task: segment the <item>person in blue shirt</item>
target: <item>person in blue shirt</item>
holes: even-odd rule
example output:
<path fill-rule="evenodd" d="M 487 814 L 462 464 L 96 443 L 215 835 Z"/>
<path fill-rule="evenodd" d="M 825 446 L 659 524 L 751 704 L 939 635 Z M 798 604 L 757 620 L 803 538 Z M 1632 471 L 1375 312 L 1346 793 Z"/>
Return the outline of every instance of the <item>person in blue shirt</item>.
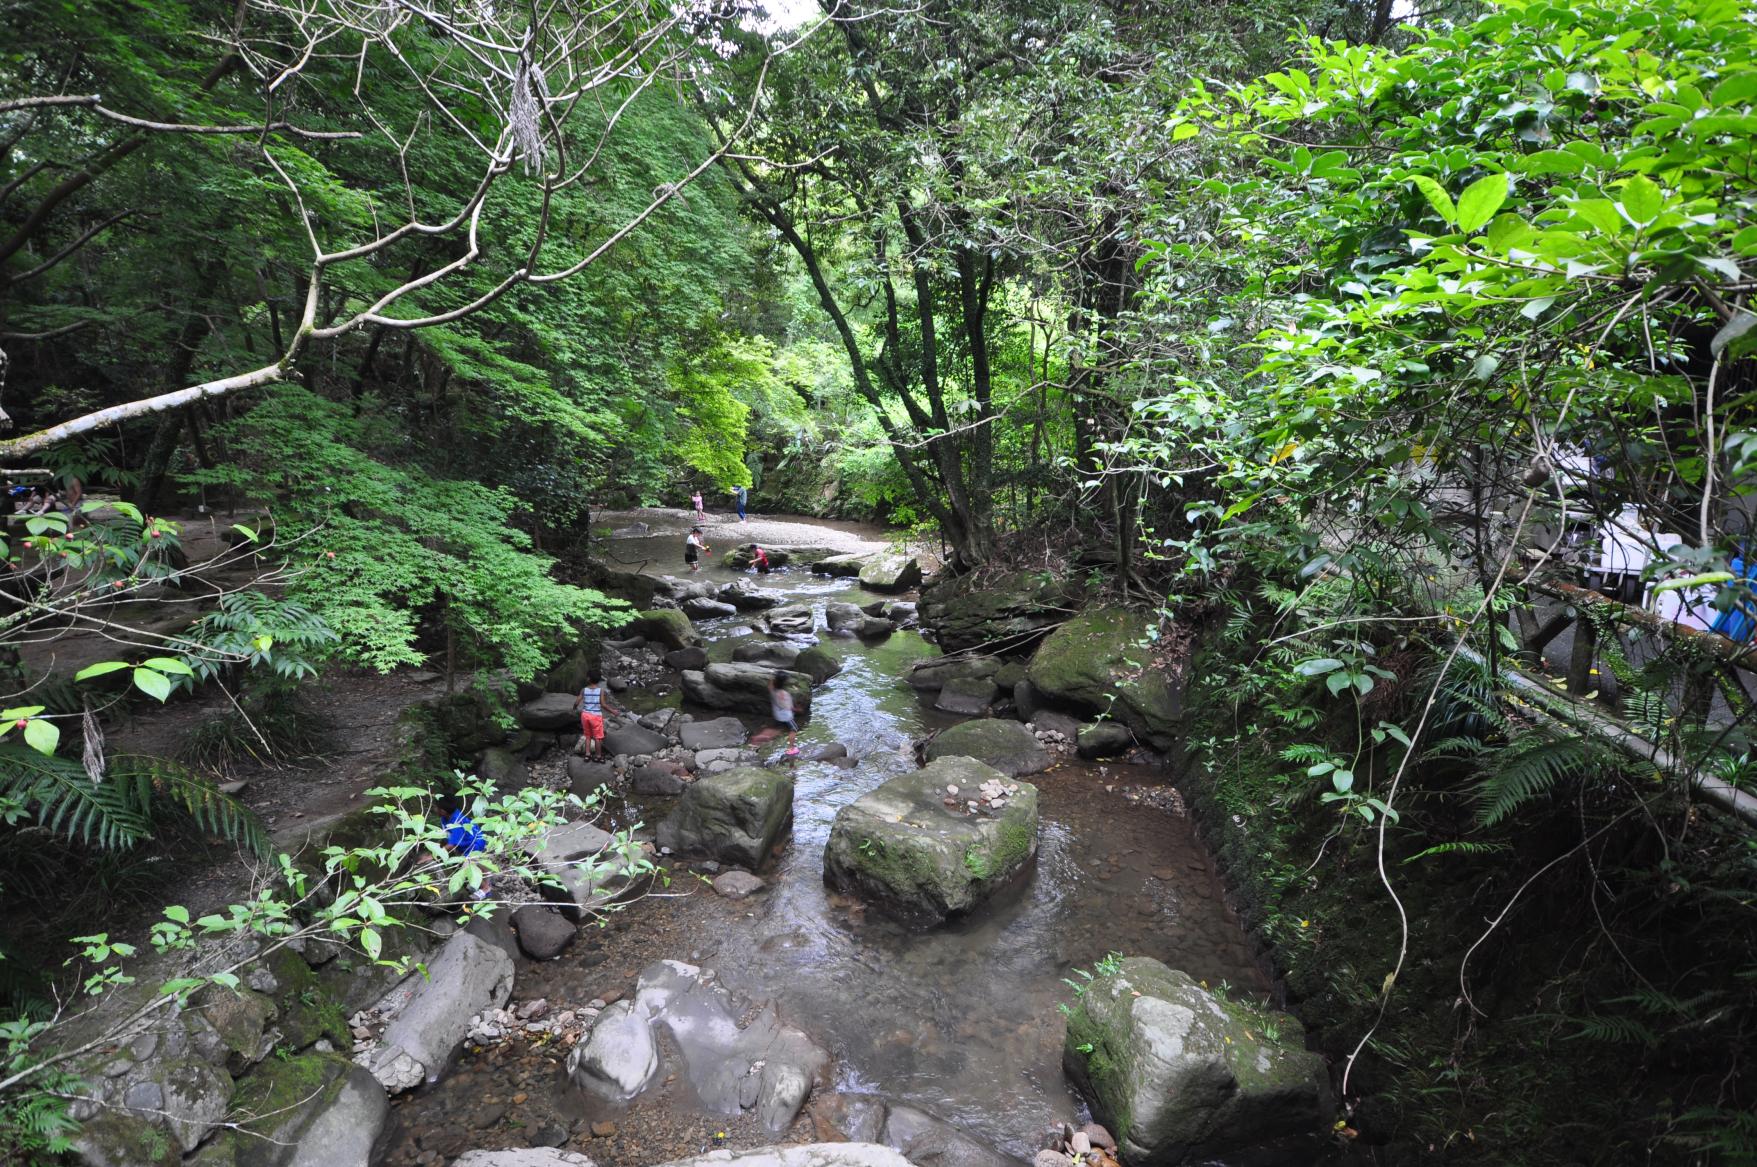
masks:
<path fill-rule="evenodd" d="M 733 488 L 739 522 L 746 522 L 747 488 L 741 485 Z"/>
<path fill-rule="evenodd" d="M 461 806 L 454 809 L 443 821 L 447 834 L 446 847 L 457 854 L 469 854 L 483 851 L 486 847 L 485 836 L 480 826 L 474 823 Z"/>

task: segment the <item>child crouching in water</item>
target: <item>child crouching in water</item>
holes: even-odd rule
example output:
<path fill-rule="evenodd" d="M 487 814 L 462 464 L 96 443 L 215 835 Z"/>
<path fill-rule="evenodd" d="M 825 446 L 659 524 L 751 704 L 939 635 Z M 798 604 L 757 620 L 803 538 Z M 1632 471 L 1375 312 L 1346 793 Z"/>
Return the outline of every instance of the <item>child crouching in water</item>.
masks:
<path fill-rule="evenodd" d="M 785 688 L 787 675 L 786 671 L 778 670 L 772 676 L 770 689 L 772 718 L 788 733 L 789 747 L 786 752 L 786 756 L 797 756 L 799 752 L 797 745 L 797 727 L 795 717 L 793 695 Z"/>

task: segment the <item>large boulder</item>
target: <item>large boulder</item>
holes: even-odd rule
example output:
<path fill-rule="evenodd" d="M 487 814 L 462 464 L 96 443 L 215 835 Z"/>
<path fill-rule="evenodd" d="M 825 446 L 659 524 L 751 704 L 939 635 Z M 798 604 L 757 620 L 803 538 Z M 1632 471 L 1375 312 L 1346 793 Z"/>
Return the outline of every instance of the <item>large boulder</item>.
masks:
<path fill-rule="evenodd" d="M 841 671 L 841 662 L 827 650 L 815 644 L 801 651 L 790 668 L 809 676 L 813 685 L 820 685 Z"/>
<path fill-rule="evenodd" d="M 1133 1167 L 1170 1167 L 1221 1160 L 1239 1164 L 1313 1161 L 1330 1116 L 1328 1080 L 1322 1058 L 1303 1047 L 1304 1031 L 1295 1018 L 1212 996 L 1185 974 L 1150 958 L 1132 956 L 1088 983 L 1067 1017 L 1063 1067 L 1091 1104 L 1094 1114 L 1118 1139 L 1122 1159 Z"/>
<path fill-rule="evenodd" d="M 771 707 L 770 682 L 778 670 L 761 664 L 734 662 L 709 664 L 705 670 L 688 670 L 680 674 L 683 690 L 689 700 L 706 707 L 768 715 Z M 786 671 L 785 687 L 793 696 L 796 718 L 802 722 L 810 716 L 811 678 L 801 672 Z"/>
<path fill-rule="evenodd" d="M 856 632 L 867 616 L 858 605 L 846 602 L 831 602 L 825 606 L 825 621 L 831 632 Z"/>
<path fill-rule="evenodd" d="M 1132 729 L 1137 737 L 1160 750 L 1172 748 L 1181 730 L 1183 713 L 1183 678 L 1155 661 L 1149 639 L 1153 626 L 1149 616 L 1118 608 L 1100 608 L 1074 616 L 1044 640 L 1030 662 L 1028 678 L 1036 693 L 1045 699 L 1106 715 Z"/>
<path fill-rule="evenodd" d="M 1030 783 L 1008 781 L 1002 773 L 970 757 L 939 757 L 920 770 L 891 779 L 837 813 L 825 852 L 825 880 L 834 886 L 868 897 L 907 919 L 936 922 L 971 911 L 1013 880 L 1036 853 L 1038 820 L 1037 791 Z"/>
<path fill-rule="evenodd" d="M 902 679 L 911 687 L 923 691 L 937 691 L 951 680 L 958 678 L 993 678 L 1001 669 L 1001 662 L 993 657 L 961 657 L 931 658 L 915 663 Z"/>
<path fill-rule="evenodd" d="M 587 561 L 580 582 L 597 589 L 606 595 L 627 601 L 638 609 L 651 609 L 660 589 L 657 577 L 643 573 L 628 571 L 613 567 L 604 561 L 593 559 Z"/>
<path fill-rule="evenodd" d="M 911 1167 L 910 1161 L 892 1148 L 870 1143 L 846 1142 L 773 1146 L 740 1151 L 718 1150 L 664 1164 L 659 1167 Z"/>
<path fill-rule="evenodd" d="M 819 1138 L 839 1135 L 853 1142 L 881 1143 L 903 1154 L 911 1163 L 945 1167 L 1014 1167 L 1017 1161 L 963 1133 L 956 1126 L 925 1111 L 872 1094 L 838 1093 L 814 1098 L 809 1111 Z"/>
<path fill-rule="evenodd" d="M 782 1023 L 772 1003 L 745 1019 L 750 1010 L 730 995 L 712 971 L 675 961 L 660 961 L 642 971 L 632 1000 L 617 1002 L 600 1014 L 587 1041 L 568 1059 L 568 1072 L 575 1082 L 614 1101 L 628 1100 L 651 1083 L 658 1070 L 654 1032 L 663 1027 L 678 1051 L 690 1094 L 710 1113 L 734 1116 L 752 1110 L 771 1134 L 787 1130 L 830 1058 L 804 1032 Z M 613 1036 L 600 1037 L 607 1028 Z"/>
<path fill-rule="evenodd" d="M 706 650 L 702 648 L 687 648 L 665 652 L 663 659 L 667 667 L 678 670 L 703 668 L 709 662 Z"/>
<path fill-rule="evenodd" d="M 629 776 L 629 785 L 631 792 L 637 795 L 651 797 L 668 797 L 681 794 L 688 784 L 686 778 L 668 763 L 652 763 L 634 769 Z"/>
<path fill-rule="evenodd" d="M 1128 727 L 1116 721 L 1102 720 L 1078 730 L 1076 738 L 1077 751 L 1080 757 L 1090 759 L 1114 757 L 1126 754 L 1135 744 L 1134 735 Z"/>
<path fill-rule="evenodd" d="M 715 749 L 742 746 L 748 737 L 748 731 L 736 717 L 727 716 L 704 721 L 698 721 L 685 724 L 680 731 L 680 744 L 686 748 L 692 750 Z"/>
<path fill-rule="evenodd" d="M 283 1059 L 269 1059 L 240 1081 L 232 1102 L 230 1126 L 208 1144 L 193 1163 L 223 1163 L 231 1167 L 368 1167 L 379 1159 L 390 1108 L 384 1087 L 365 1069 L 336 1054 L 310 1053 Z"/>
<path fill-rule="evenodd" d="M 970 575 L 941 579 L 923 591 L 919 607 L 921 621 L 945 653 L 984 648 L 990 651 L 1007 651 L 1024 647 L 1067 618 L 1067 612 L 1078 606 L 1079 585 L 1048 572 L 1021 570 L 989 579 Z"/>
<path fill-rule="evenodd" d="M 851 577 L 858 576 L 870 557 L 864 553 L 845 553 L 825 557 L 812 565 L 812 573 L 835 577 Z"/>
<path fill-rule="evenodd" d="M 612 755 L 649 755 L 665 749 L 671 744 L 664 734 L 646 728 L 631 720 L 606 730 L 603 745 L 605 752 Z"/>
<path fill-rule="evenodd" d="M 548 960 L 558 956 L 572 940 L 577 932 L 577 926 L 554 908 L 545 905 L 525 904 L 512 913 L 511 922 L 516 933 L 518 947 L 528 957 L 534 960 Z"/>
<path fill-rule="evenodd" d="M 702 646 L 703 641 L 687 615 L 677 609 L 651 609 L 638 614 L 623 630 L 630 635 L 637 635 L 661 644 L 668 650 L 674 650 Z"/>
<path fill-rule="evenodd" d="M 900 552 L 883 552 L 869 558 L 859 569 L 858 574 L 861 585 L 873 591 L 888 592 L 899 592 L 917 586 L 924 576 L 917 557 Z"/>
<path fill-rule="evenodd" d="M 791 604 L 777 607 L 769 611 L 763 619 L 763 623 L 769 632 L 780 635 L 801 634 L 811 633 L 815 626 L 815 617 L 811 609 L 803 605 Z"/>
<path fill-rule="evenodd" d="M 519 756 L 511 751 L 500 747 L 491 747 L 483 752 L 475 768 L 476 776 L 492 785 L 495 789 L 503 794 L 509 794 L 530 786 L 532 776 L 529 768 Z"/>
<path fill-rule="evenodd" d="M 693 597 L 682 601 L 680 608 L 688 616 L 695 619 L 709 619 L 736 615 L 740 609 L 734 605 L 714 598 L 700 597 Z"/>
<path fill-rule="evenodd" d="M 755 870 L 762 866 L 792 820 L 794 784 L 791 772 L 753 767 L 740 767 L 700 778 L 687 789 L 670 815 L 657 827 L 658 845 L 680 855 L 703 856 Z"/>
<path fill-rule="evenodd" d="M 520 725 L 527 729 L 540 732 L 578 731 L 580 722 L 575 708 L 578 698 L 573 692 L 550 692 L 522 705 L 518 715 Z"/>
<path fill-rule="evenodd" d="M 968 721 L 943 731 L 927 743 L 926 756 L 930 761 L 945 757 L 960 756 L 974 758 L 1011 777 L 1033 774 L 1050 768 L 1051 760 L 1031 730 L 1016 721 L 992 719 Z"/>
<path fill-rule="evenodd" d="M 935 708 L 942 711 L 965 716 L 982 716 L 999 696 L 999 691 L 992 679 L 985 677 L 952 677 L 942 685 L 935 700 Z"/>
<path fill-rule="evenodd" d="M 464 1042 L 471 1018 L 488 1008 L 502 1006 L 510 996 L 515 978 L 515 963 L 506 952 L 464 931 L 452 935 L 425 966 L 425 976 L 420 971 L 403 980 L 377 1007 L 391 1018 L 376 1046 L 362 1057 L 365 1065 L 386 1088 L 394 1093 L 438 1080 Z"/>
<path fill-rule="evenodd" d="M 758 663 L 791 669 L 803 649 L 799 645 L 783 641 L 757 641 L 738 645 L 733 650 L 732 657 L 735 662 Z"/>
<path fill-rule="evenodd" d="M 769 610 L 786 602 L 782 593 L 756 587 L 747 581 L 739 580 L 724 585 L 718 590 L 717 598 L 722 602 L 731 604 L 740 612 Z"/>

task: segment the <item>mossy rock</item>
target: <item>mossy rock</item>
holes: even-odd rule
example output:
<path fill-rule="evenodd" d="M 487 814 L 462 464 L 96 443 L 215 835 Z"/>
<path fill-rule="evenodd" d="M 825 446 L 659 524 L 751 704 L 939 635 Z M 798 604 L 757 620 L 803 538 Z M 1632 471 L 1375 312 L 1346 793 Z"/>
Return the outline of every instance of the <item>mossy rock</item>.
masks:
<path fill-rule="evenodd" d="M 764 864 L 792 820 L 794 783 L 790 772 L 753 767 L 741 767 L 700 778 L 685 790 L 678 804 L 657 829 L 657 842 L 678 854 L 704 856 L 756 870 Z"/>
<path fill-rule="evenodd" d="M 923 769 L 891 779 L 838 812 L 825 851 L 825 882 L 875 901 L 907 921 L 932 924 L 971 912 L 1010 884 L 1036 854 L 1038 817 L 1037 788 L 1026 782 L 1011 782 L 998 771 L 971 757 L 939 757 Z M 1018 787 L 998 813 L 968 813 L 965 804 L 986 780 Z M 947 786 L 958 787 L 958 795 L 948 795 Z M 956 800 L 956 807 L 946 806 L 948 796 Z"/>
<path fill-rule="evenodd" d="M 841 663 L 836 657 L 820 646 L 815 645 L 798 653 L 789 669 L 809 675 L 812 685 L 821 685 L 841 671 Z"/>
<path fill-rule="evenodd" d="M 640 636 L 663 645 L 668 651 L 701 646 L 705 643 L 688 616 L 678 609 L 660 608 L 640 612 L 624 629 L 627 634 Z"/>
<path fill-rule="evenodd" d="M 1101 608 L 1083 612 L 1065 623 L 1042 642 L 1030 663 L 1027 676 L 1036 694 L 1047 700 L 1106 715 L 1128 726 L 1140 739 L 1163 751 L 1174 746 L 1183 728 L 1183 679 L 1153 662 L 1149 640 L 1153 625 L 1147 615 L 1118 608 Z"/>
<path fill-rule="evenodd" d="M 351 1048 L 352 1038 L 341 1003 L 326 993 L 317 973 L 301 955 L 286 947 L 276 952 L 263 963 L 277 982 L 272 996 L 279 1015 L 278 1026 L 282 1035 L 282 1046 L 295 1051 L 303 1050 L 324 1037 L 339 1049 Z"/>
<path fill-rule="evenodd" d="M 1122 1159 L 1133 1167 L 1169 1167 L 1220 1160 L 1239 1165 L 1312 1161 L 1331 1118 L 1327 1073 L 1322 1058 L 1304 1048 L 1304 1030 L 1295 1018 L 1214 996 L 1183 973 L 1150 958 L 1130 956 L 1088 982 L 1067 1018 L 1063 1067 L 1090 1103 L 1095 1115 L 1119 1141 Z"/>
<path fill-rule="evenodd" d="M 943 757 L 956 756 L 974 758 L 1010 777 L 1037 773 L 1049 768 L 1051 760 L 1030 729 L 1015 720 L 981 719 L 962 723 L 944 730 L 930 741 L 925 750 L 929 761 Z"/>
<path fill-rule="evenodd" d="M 1063 577 L 1044 571 L 1016 571 L 981 580 L 972 575 L 942 579 L 924 590 L 919 607 L 919 618 L 945 653 L 982 648 L 988 651 L 1020 651 L 1065 619 L 1067 611 L 1079 605 L 1080 587 Z"/>
<path fill-rule="evenodd" d="M 237 1127 L 224 1132 L 205 1147 L 197 1162 L 206 1167 L 365 1167 L 373 1161 L 390 1112 L 384 1089 L 365 1069 L 336 1054 L 311 1053 L 287 1058 L 270 1058 L 239 1082 L 230 1117 Z"/>

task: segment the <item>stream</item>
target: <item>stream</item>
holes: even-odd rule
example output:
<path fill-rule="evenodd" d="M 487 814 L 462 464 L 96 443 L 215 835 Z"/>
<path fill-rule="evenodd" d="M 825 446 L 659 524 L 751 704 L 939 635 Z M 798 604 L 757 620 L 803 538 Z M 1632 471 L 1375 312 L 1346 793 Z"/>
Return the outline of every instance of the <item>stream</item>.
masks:
<path fill-rule="evenodd" d="M 644 964 L 669 957 L 715 968 L 726 986 L 752 1001 L 776 1001 L 783 1019 L 810 1032 L 833 1055 L 834 1090 L 876 1094 L 928 1111 L 1009 1156 L 1029 1162 L 1041 1130 L 1054 1119 L 1078 1120 L 1083 1108 L 1061 1073 L 1062 1004 L 1074 996 L 1067 979 L 1112 951 L 1153 956 L 1214 986 L 1261 999 L 1268 987 L 1190 822 L 1129 798 L 1169 782 L 1159 767 L 1083 762 L 1070 754 L 1050 771 L 1029 777 L 1040 789 L 1041 828 L 1035 869 L 1022 889 L 966 921 L 926 932 L 910 931 L 823 884 L 821 855 L 836 811 L 895 774 L 915 767 L 912 743 L 956 721 L 899 680 L 913 660 L 938 654 L 918 633 L 903 630 L 874 645 L 823 635 L 825 603 L 877 599 L 852 579 L 826 579 L 797 568 L 753 581 L 815 608 L 824 646 L 842 661 L 842 671 L 816 692 L 800 746 L 841 741 L 859 764 L 847 771 L 827 762 L 798 764 L 792 837 L 762 893 L 744 901 L 724 901 L 688 871 L 677 870 L 668 887 L 586 932 L 557 960 L 523 970 L 514 999 L 578 1004 L 628 991 Z M 668 1084 L 625 1107 L 611 1108 L 570 1086 L 559 1064 L 564 1051 L 523 1053 L 504 1046 L 465 1057 L 457 1072 L 433 1088 L 398 1101 L 402 1125 L 389 1162 L 418 1164 L 465 1147 L 552 1145 L 561 1134 L 600 1164 L 646 1165 L 722 1143 L 738 1147 L 772 1141 L 759 1127 L 699 1114 Z M 729 660 L 735 645 L 756 637 L 744 615 L 697 622 L 713 660 Z M 619 559 L 672 562 L 681 535 L 618 540 Z M 656 825 L 671 800 L 619 806 L 616 817 Z M 678 701 L 675 690 L 665 698 L 629 692 L 625 703 L 638 710 Z M 809 1109 L 785 1141 L 813 1139 Z M 716 562 L 702 573 L 716 582 L 740 577 Z"/>

